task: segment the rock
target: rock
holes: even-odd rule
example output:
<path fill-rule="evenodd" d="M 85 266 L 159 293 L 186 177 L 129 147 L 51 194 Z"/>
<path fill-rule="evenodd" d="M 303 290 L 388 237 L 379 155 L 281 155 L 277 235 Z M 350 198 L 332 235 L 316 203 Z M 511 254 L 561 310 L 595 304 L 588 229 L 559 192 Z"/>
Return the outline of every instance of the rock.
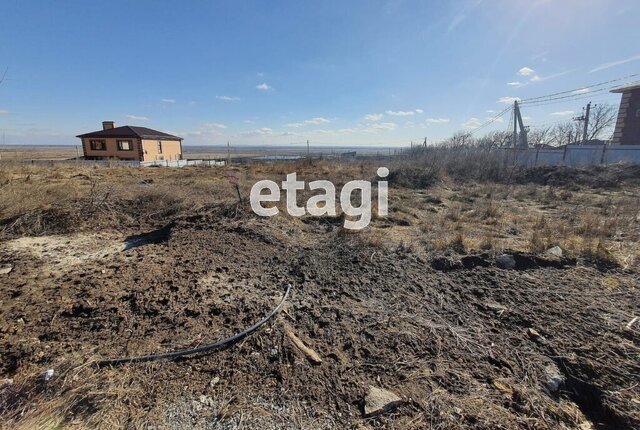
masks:
<path fill-rule="evenodd" d="M 545 252 L 545 255 L 552 256 L 560 258 L 564 257 L 563 256 L 563 250 L 558 246 L 554 246 L 550 248 Z"/>
<path fill-rule="evenodd" d="M 218 384 L 220 380 L 220 378 L 216 376 L 210 382 L 210 387 L 212 387 Z"/>
<path fill-rule="evenodd" d="M 488 300 L 483 303 L 483 304 L 485 308 L 494 312 L 498 315 L 502 315 L 506 310 L 507 312 L 507 307 L 501 304 L 494 301 Z"/>
<path fill-rule="evenodd" d="M 528 337 L 534 340 L 542 339 L 542 337 L 536 330 L 532 328 L 528 328 L 526 334 L 527 332 Z"/>
<path fill-rule="evenodd" d="M 387 390 L 370 386 L 364 400 L 364 417 L 370 417 L 375 416 L 385 412 L 391 411 L 403 403 L 402 399 L 394 393 Z"/>
<path fill-rule="evenodd" d="M 516 262 L 513 256 L 508 254 L 504 254 L 499 256 L 495 259 L 497 266 L 503 269 L 511 269 L 515 268 L 516 264 Z"/>
<path fill-rule="evenodd" d="M 9 378 L 5 378 L 7 379 L 1 379 L 0 382 L 0 388 L 2 388 L 6 386 L 12 385 L 13 383 L 13 379 Z"/>
<path fill-rule="evenodd" d="M 55 371 L 54 373 L 54 369 L 48 369 L 44 374 L 44 379 L 45 381 L 49 381 L 52 377 L 53 378 Z"/>
<path fill-rule="evenodd" d="M 565 378 L 555 364 L 550 364 L 544 367 L 544 378 L 543 382 L 545 387 L 549 393 L 555 393 L 559 390 L 560 386 L 564 384 Z"/>
<path fill-rule="evenodd" d="M 204 405 L 209 407 L 213 407 L 214 406 L 214 402 L 212 398 L 209 396 L 205 395 L 201 395 L 199 398 L 199 402 Z"/>
<path fill-rule="evenodd" d="M 12 265 L 8 264 L 9 265 L 4 265 L 0 266 L 0 274 L 5 275 L 3 274 L 8 274 L 12 271 L 13 267 Z"/>

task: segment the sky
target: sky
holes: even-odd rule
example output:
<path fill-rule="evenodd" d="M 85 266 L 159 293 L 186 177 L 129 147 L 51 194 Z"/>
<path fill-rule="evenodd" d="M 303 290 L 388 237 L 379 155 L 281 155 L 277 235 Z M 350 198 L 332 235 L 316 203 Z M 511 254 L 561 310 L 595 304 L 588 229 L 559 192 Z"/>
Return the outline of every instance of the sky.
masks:
<path fill-rule="evenodd" d="M 310 140 L 313 145 L 341 145 L 408 146 L 411 141 L 439 141 L 460 130 L 472 131 L 510 106 L 515 98 L 524 99 L 577 89 L 583 97 L 570 97 L 521 108 L 525 124 L 533 127 L 553 124 L 579 115 L 587 102 L 619 104 L 620 95 L 605 91 L 614 85 L 640 79 L 633 76 L 602 87 L 592 85 L 640 73 L 640 3 L 636 0 L 324 0 L 168 1 L 0 0 L 0 85 L 0 130 L 6 144 L 80 144 L 75 135 L 101 129 L 101 121 L 112 120 L 117 124 L 144 126 L 183 136 L 185 145 L 296 145 Z M 509 111 L 476 133 L 509 128 Z"/>

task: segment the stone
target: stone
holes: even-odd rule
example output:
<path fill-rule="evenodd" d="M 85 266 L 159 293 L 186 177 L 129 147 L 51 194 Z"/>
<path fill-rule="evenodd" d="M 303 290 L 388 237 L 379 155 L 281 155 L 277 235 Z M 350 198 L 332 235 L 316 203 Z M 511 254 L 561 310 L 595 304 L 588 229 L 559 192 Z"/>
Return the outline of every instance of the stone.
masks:
<path fill-rule="evenodd" d="M 560 258 L 563 257 L 563 250 L 558 246 L 554 246 L 545 251 L 546 256 L 547 255 L 552 256 Z"/>
<path fill-rule="evenodd" d="M 372 386 L 370 386 L 364 400 L 364 417 L 370 417 L 375 416 L 385 412 L 391 411 L 403 403 L 403 400 L 396 394 L 390 391 Z"/>
<path fill-rule="evenodd" d="M 219 383 L 220 379 L 220 378 L 216 376 L 211 380 L 209 385 L 212 387 L 213 387 Z"/>
<path fill-rule="evenodd" d="M 508 254 L 504 254 L 497 257 L 496 258 L 496 262 L 497 266 L 503 269 L 511 269 L 515 268 L 516 264 L 516 262 L 513 256 Z"/>
<path fill-rule="evenodd" d="M 204 405 L 209 407 L 213 407 L 214 406 L 214 402 L 212 398 L 209 396 L 205 395 L 201 395 L 199 398 L 199 402 Z"/>
<path fill-rule="evenodd" d="M 534 329 L 532 328 L 528 328 L 526 332 L 530 339 L 535 340 L 543 339 L 541 335 Z"/>
<path fill-rule="evenodd" d="M 562 374 L 559 369 L 556 365 L 552 363 L 545 366 L 544 371 L 544 378 L 543 382 L 545 387 L 549 393 L 554 393 L 558 392 L 559 388 L 564 384 L 566 378 Z"/>
<path fill-rule="evenodd" d="M 9 264 L 10 265 L 4 265 L 0 266 L 0 274 L 5 275 L 3 274 L 8 274 L 13 270 L 13 266 Z"/>
<path fill-rule="evenodd" d="M 47 381 L 48 381 L 53 378 L 55 371 L 54 373 L 54 369 L 48 369 L 44 374 L 44 380 Z"/>

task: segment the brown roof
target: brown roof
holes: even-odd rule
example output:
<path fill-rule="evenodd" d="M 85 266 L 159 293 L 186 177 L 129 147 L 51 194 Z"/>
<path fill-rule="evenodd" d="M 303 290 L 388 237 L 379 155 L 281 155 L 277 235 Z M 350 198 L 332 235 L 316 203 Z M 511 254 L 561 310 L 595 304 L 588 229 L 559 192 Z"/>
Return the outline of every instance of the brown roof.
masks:
<path fill-rule="evenodd" d="M 137 138 L 163 140 L 183 140 L 183 138 L 145 127 L 133 126 L 129 126 L 127 125 L 105 130 L 101 130 L 83 134 L 77 136 L 75 137 L 82 138 L 86 137 L 107 138 L 111 137 L 120 138 Z"/>

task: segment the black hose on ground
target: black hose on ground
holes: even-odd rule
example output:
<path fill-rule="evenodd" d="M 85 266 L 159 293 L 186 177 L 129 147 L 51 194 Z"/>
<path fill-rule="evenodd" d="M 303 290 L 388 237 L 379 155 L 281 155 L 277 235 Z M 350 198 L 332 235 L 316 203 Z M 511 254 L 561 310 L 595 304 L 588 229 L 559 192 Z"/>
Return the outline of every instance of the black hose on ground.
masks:
<path fill-rule="evenodd" d="M 184 356 L 206 352 L 223 348 L 231 345 L 253 333 L 277 314 L 283 306 L 292 288 L 291 284 L 287 284 L 285 292 L 279 304 L 266 316 L 261 320 L 252 326 L 230 337 L 218 341 L 214 343 L 201 346 L 196 348 L 143 356 L 119 358 L 115 359 L 103 360 L 96 362 L 97 366 L 101 367 L 103 366 L 154 361 L 165 359 L 172 359 Z"/>

